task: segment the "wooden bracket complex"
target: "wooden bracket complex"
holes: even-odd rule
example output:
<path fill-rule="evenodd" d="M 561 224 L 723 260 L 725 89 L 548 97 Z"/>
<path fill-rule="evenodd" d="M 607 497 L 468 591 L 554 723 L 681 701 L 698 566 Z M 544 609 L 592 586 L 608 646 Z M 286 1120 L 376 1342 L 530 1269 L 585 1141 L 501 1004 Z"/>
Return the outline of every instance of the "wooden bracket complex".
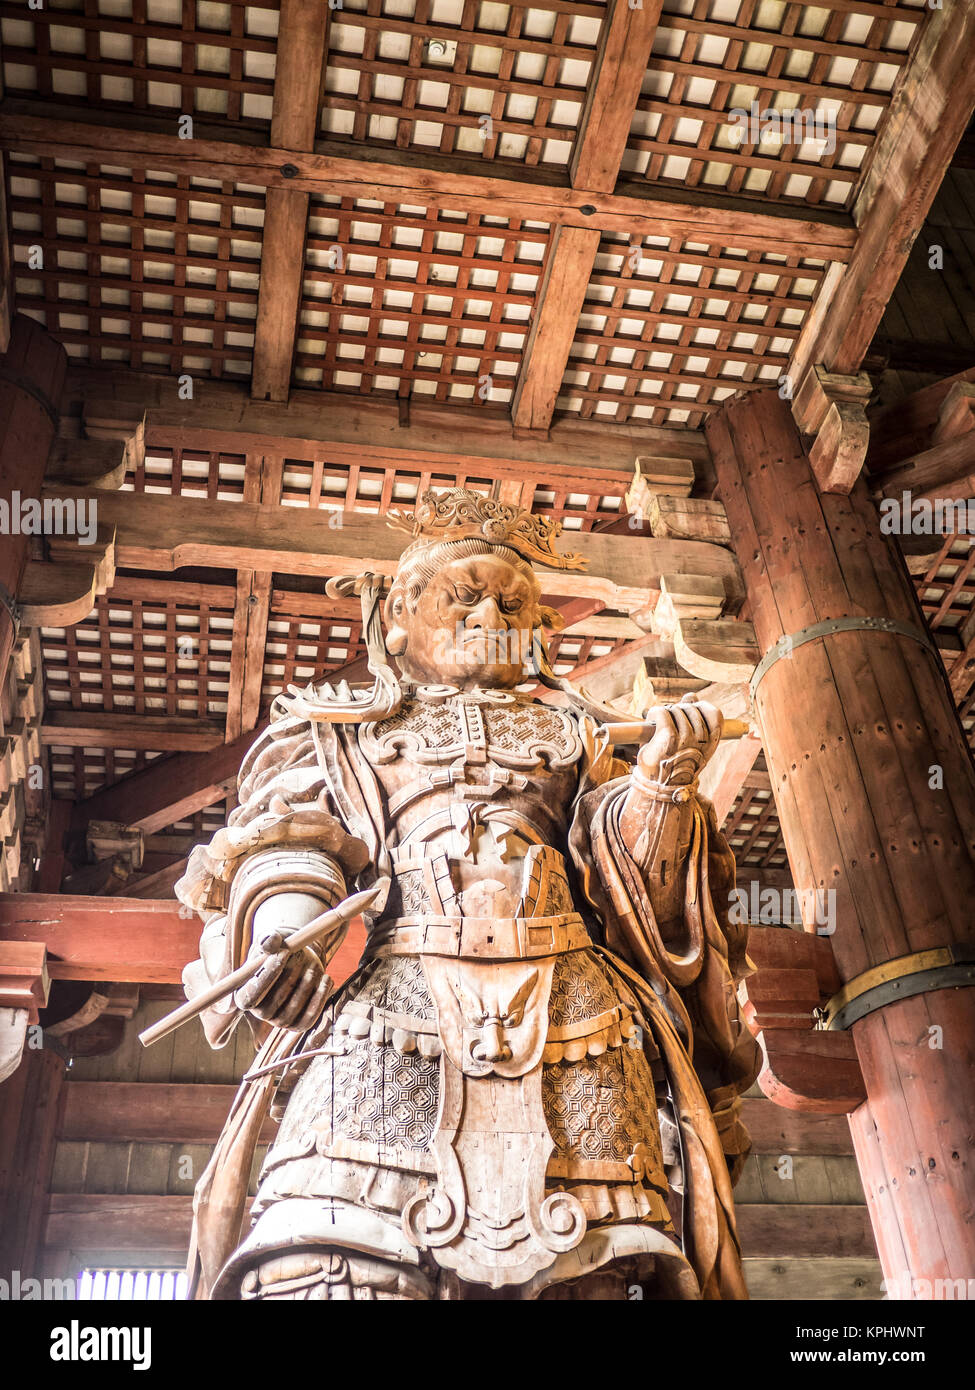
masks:
<path fill-rule="evenodd" d="M 732 684 L 748 680 L 760 656 L 751 623 L 734 619 L 737 604 L 729 601 L 729 587 L 717 568 L 709 574 L 688 572 L 660 574 L 660 592 L 649 619 L 653 634 L 673 644 L 675 664 L 698 681 Z M 712 499 L 691 499 L 684 493 L 677 493 L 666 465 L 682 461 L 643 459 L 636 460 L 634 480 L 625 497 L 630 512 L 647 522 L 654 539 L 691 540 L 707 545 L 713 555 L 729 554 L 731 536 L 723 504 Z"/>
<path fill-rule="evenodd" d="M 28 1026 L 38 1022 L 38 1009 L 46 1005 L 50 987 L 47 969 L 45 944 L 34 941 L 9 941 L 0 941 L 0 1082 L 13 1073 L 20 1064 Z"/>
<path fill-rule="evenodd" d="M 851 1034 L 818 1029 L 818 1008 L 838 991 L 840 983 L 828 937 L 781 927 L 752 926 L 749 930 L 748 953 L 757 971 L 740 985 L 745 1021 L 762 1048 L 764 1065 L 758 1081 L 765 1096 L 787 1109 L 823 1114 L 848 1114 L 864 1101 L 866 1093 Z"/>
<path fill-rule="evenodd" d="M 869 426 L 865 411 L 872 389 L 869 377 L 863 371 L 850 376 L 827 372 L 821 365 L 814 365 L 807 372 L 793 397 L 792 412 L 797 425 L 806 438 L 810 463 L 821 491 L 848 494 L 864 466 L 869 440 Z"/>

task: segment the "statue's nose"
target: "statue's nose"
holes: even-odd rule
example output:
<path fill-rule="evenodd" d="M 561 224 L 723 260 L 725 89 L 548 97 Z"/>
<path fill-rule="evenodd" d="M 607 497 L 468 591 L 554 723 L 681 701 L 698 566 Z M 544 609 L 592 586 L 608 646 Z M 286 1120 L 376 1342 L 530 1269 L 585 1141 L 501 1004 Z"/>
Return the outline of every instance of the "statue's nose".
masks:
<path fill-rule="evenodd" d="M 504 629 L 506 625 L 496 601 L 487 595 L 467 616 L 465 624 L 468 629 L 481 629 L 491 631 L 498 631 Z"/>
<path fill-rule="evenodd" d="M 511 1049 L 505 1041 L 502 1027 L 498 1024 L 488 1024 L 481 1029 L 478 1040 L 471 1049 L 471 1055 L 475 1060 L 485 1062 L 492 1062 L 511 1059 Z"/>

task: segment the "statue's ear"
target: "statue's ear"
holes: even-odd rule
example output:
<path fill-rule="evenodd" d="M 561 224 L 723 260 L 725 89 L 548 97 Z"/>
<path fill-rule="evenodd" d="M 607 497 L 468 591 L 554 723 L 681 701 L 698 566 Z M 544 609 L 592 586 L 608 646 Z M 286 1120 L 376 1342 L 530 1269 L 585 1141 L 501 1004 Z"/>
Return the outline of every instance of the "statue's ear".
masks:
<path fill-rule="evenodd" d="M 387 651 L 391 656 L 398 657 L 406 651 L 409 637 L 403 623 L 403 616 L 405 612 L 405 598 L 401 589 L 394 589 L 387 598 L 384 608 L 384 613 L 387 629 L 385 643 Z"/>
<path fill-rule="evenodd" d="M 564 617 L 559 611 L 546 605 L 539 605 L 537 610 L 539 623 L 544 627 L 555 632 L 562 631 L 566 625 Z"/>

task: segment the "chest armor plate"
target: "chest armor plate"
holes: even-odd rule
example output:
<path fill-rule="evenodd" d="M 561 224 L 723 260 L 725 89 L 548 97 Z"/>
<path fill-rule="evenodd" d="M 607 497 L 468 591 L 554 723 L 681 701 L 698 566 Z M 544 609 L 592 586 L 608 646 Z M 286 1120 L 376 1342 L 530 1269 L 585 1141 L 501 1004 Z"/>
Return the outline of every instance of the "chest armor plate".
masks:
<path fill-rule="evenodd" d="M 583 750 L 574 719 L 567 711 L 540 704 L 508 691 L 482 691 L 460 692 L 451 687 L 421 687 L 415 698 L 405 703 L 395 716 L 362 726 L 359 737 L 363 752 L 374 765 L 386 764 L 401 756 L 421 765 L 443 765 L 450 762 L 479 763 L 491 762 L 503 768 L 530 769 L 546 764 L 551 770 L 567 769 L 579 759 Z"/>

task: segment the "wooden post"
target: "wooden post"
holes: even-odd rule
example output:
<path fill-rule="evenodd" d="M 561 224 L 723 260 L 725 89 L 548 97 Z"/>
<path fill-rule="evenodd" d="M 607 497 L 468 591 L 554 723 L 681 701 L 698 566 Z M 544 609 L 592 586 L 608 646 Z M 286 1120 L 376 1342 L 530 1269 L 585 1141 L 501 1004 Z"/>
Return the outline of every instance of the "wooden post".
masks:
<path fill-rule="evenodd" d="M 64 1060 L 51 1050 L 27 1048 L 20 1068 L 0 1085 L 0 1275 L 10 1289 L 12 1278 L 20 1283 L 40 1276 L 38 1256 L 49 1199 L 49 1190 L 65 1071 Z"/>
<path fill-rule="evenodd" d="M 15 602 L 28 556 L 29 536 L 21 533 L 21 501 L 40 498 L 49 450 L 57 429 L 58 413 L 66 372 L 66 352 L 33 320 L 19 314 L 13 319 L 8 349 L 0 361 L 0 501 L 6 505 L 6 531 L 0 549 L 0 679 L 7 669 L 17 628 L 8 604 Z"/>
<path fill-rule="evenodd" d="M 734 399 L 710 418 L 707 431 L 760 649 L 765 654 L 784 635 L 794 639 L 755 686 L 755 707 L 796 886 L 802 892 L 835 890 L 834 957 L 844 984 L 870 969 L 926 950 L 950 948 L 964 960 L 975 960 L 972 905 L 975 894 L 975 772 L 939 659 L 924 642 L 924 620 L 895 540 L 880 533 L 879 516 L 861 479 L 847 496 L 820 494 L 786 401 L 773 389 Z M 851 1116 L 852 1133 L 890 1296 L 936 1296 L 935 1280 L 970 1278 L 975 1268 L 975 990 L 964 984 L 964 967 L 923 981 L 934 988 L 904 996 L 921 983 L 924 957 L 893 967 L 907 974 L 872 1000 L 888 999 L 851 1025 L 868 1098 Z M 898 629 L 847 624 L 800 644 L 798 633 L 837 618 L 890 620 Z"/>

